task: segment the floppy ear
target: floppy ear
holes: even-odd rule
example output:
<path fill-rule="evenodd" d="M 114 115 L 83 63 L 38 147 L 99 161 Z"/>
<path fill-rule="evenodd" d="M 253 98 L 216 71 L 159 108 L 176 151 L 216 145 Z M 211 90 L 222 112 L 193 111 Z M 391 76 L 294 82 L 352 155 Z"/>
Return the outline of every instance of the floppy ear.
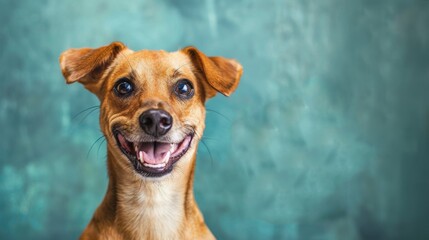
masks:
<path fill-rule="evenodd" d="M 84 85 L 89 90 L 97 95 L 101 83 L 99 81 L 103 73 L 109 66 L 121 51 L 127 47 L 120 42 L 114 42 L 109 45 L 94 49 L 88 48 L 70 49 L 65 51 L 61 54 L 59 59 L 62 73 L 68 85 L 77 81 Z"/>
<path fill-rule="evenodd" d="M 219 92 L 226 96 L 230 96 L 238 86 L 242 72 L 242 66 L 235 60 L 222 57 L 208 57 L 196 48 L 194 47 L 187 47 L 181 50 L 188 55 L 191 59 L 196 67 L 200 69 L 204 75 L 209 86 L 208 90 L 206 87 L 206 98 L 210 98 L 214 96 L 218 92 Z"/>

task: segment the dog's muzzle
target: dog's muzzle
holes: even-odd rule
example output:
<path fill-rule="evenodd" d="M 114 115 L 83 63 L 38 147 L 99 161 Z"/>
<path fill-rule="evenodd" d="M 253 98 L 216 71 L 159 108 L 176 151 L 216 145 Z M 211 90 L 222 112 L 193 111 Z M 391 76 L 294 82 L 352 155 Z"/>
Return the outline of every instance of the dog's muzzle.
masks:
<path fill-rule="evenodd" d="M 177 140 L 169 141 L 167 134 L 172 128 L 173 120 L 172 116 L 166 111 L 159 109 L 151 109 L 144 112 L 139 116 L 138 121 L 141 128 L 147 136 L 141 137 L 129 133 L 117 125 L 112 129 L 118 146 L 122 152 L 130 161 L 137 172 L 145 176 L 156 177 L 161 176 L 172 171 L 174 162 L 175 164 L 188 150 L 190 148 L 194 133 L 192 130 L 185 134 L 181 140 Z M 136 139 L 151 139 L 149 140 L 134 140 Z"/>

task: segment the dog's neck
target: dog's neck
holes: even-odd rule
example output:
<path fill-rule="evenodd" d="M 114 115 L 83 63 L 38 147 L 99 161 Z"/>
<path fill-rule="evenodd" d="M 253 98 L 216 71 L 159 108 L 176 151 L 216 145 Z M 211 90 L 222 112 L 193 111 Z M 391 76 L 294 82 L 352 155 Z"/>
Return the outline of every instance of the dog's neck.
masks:
<path fill-rule="evenodd" d="M 202 216 L 196 205 L 193 194 L 193 178 L 196 153 L 190 154 L 190 159 L 181 159 L 181 161 L 191 161 L 191 164 L 183 164 L 188 167 L 185 169 L 177 169 L 162 179 L 144 179 L 127 169 L 119 166 L 113 152 L 112 154 L 109 149 L 108 158 L 109 184 L 107 193 L 100 208 L 114 208 L 113 211 L 101 211 L 104 212 L 110 212 L 115 216 L 108 216 L 120 233 L 125 235 L 127 239 L 140 238 L 137 236 L 145 236 L 146 239 L 171 239 L 184 238 L 186 228 L 185 223 L 195 220 L 198 222 L 203 221 Z"/>

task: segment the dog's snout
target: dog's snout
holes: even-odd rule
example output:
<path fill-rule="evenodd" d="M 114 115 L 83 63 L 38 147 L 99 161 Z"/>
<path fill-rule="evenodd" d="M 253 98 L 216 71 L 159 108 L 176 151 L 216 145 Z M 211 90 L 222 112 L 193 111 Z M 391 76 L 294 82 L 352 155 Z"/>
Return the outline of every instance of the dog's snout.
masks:
<path fill-rule="evenodd" d="M 139 120 L 141 128 L 148 134 L 157 137 L 164 135 L 171 129 L 173 123 L 173 119 L 171 115 L 167 112 L 163 110 L 157 109 L 152 109 L 144 112 L 140 115 Z"/>

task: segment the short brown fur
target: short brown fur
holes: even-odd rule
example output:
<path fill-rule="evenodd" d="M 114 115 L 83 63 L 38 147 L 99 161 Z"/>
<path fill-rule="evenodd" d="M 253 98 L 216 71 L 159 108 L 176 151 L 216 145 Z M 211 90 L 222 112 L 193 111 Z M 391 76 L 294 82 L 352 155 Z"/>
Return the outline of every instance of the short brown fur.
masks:
<path fill-rule="evenodd" d="M 109 45 L 95 49 L 85 48 L 67 50 L 60 55 L 60 66 L 67 83 L 79 82 L 100 99 L 100 126 L 107 141 L 107 161 L 109 182 L 106 194 L 102 202 L 95 212 L 92 219 L 82 234 L 80 240 L 108 239 L 215 239 L 206 224 L 193 196 L 193 182 L 197 147 L 205 126 L 205 101 L 219 92 L 228 96 L 237 88 L 242 72 L 242 67 L 237 61 L 221 57 L 208 57 L 194 47 L 188 47 L 176 52 L 154 51 L 145 50 L 134 52 L 118 41 Z M 187 129 L 192 129 L 194 137 L 187 152 L 175 163 L 171 172 L 159 178 L 155 178 L 137 173 L 128 159 L 120 150 L 114 136 L 113 129 L 118 128 L 130 139 L 140 138 L 145 135 L 138 123 L 139 116 L 148 109 L 161 109 L 172 115 L 173 125 L 167 136 L 171 139 L 182 137 Z M 125 77 L 132 79 L 135 89 L 132 95 L 126 98 L 119 98 L 113 91 L 116 81 Z M 181 79 L 188 79 L 193 85 L 195 92 L 192 98 L 184 100 L 173 94 L 175 83 Z"/>

